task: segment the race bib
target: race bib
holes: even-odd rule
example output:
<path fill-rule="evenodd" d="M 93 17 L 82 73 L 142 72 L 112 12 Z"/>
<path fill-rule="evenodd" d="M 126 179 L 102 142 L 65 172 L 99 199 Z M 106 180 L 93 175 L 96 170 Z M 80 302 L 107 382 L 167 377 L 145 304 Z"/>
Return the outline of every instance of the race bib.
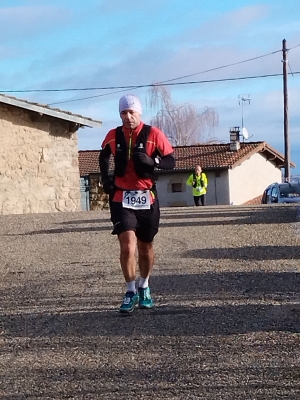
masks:
<path fill-rule="evenodd" d="M 151 198 L 150 194 L 150 190 L 135 190 L 133 191 L 123 191 L 123 197 L 122 204 L 124 208 L 128 208 L 136 210 L 149 209 L 151 204 L 150 199 Z"/>

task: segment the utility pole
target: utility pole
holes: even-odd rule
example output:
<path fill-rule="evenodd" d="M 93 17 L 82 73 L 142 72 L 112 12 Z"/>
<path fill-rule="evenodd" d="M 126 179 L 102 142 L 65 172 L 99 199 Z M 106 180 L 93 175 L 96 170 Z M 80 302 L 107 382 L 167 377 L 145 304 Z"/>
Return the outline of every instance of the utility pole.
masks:
<path fill-rule="evenodd" d="M 287 70 L 287 64 L 288 62 L 286 57 L 287 53 L 286 45 L 286 41 L 285 38 L 282 42 L 283 64 L 283 84 L 284 106 L 284 136 L 285 158 L 284 162 L 285 172 L 285 181 L 290 181 L 290 153 L 289 132 L 288 109 L 288 98 L 287 79 L 288 75 Z"/>

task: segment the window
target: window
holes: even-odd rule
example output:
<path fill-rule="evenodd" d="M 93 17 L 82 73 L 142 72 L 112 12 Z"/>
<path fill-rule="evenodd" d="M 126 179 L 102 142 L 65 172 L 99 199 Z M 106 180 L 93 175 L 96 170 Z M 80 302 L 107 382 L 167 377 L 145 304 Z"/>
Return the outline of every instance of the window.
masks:
<path fill-rule="evenodd" d="M 268 188 L 266 191 L 266 203 L 270 203 L 270 198 L 271 188 Z"/>
<path fill-rule="evenodd" d="M 278 192 L 277 187 L 273 187 L 271 191 L 271 202 L 274 203 L 278 203 L 278 197 L 279 193 Z"/>
<path fill-rule="evenodd" d="M 299 185 L 295 185 L 289 184 L 287 185 L 283 185 L 279 186 L 280 192 L 280 197 L 286 197 L 284 198 L 295 197 L 299 197 L 300 195 L 300 187 Z"/>
<path fill-rule="evenodd" d="M 182 184 L 180 183 L 172 183 L 172 186 L 171 186 L 173 194 L 175 192 L 182 192 Z"/>

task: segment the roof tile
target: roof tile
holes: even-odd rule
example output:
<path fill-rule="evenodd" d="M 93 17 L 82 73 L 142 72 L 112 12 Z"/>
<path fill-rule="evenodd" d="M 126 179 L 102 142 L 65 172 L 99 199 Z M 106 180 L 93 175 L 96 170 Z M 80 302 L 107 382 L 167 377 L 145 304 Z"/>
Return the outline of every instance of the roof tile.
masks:
<path fill-rule="evenodd" d="M 187 146 L 179 146 L 174 148 L 174 154 L 176 162 L 175 170 L 192 170 L 197 164 L 201 165 L 203 169 L 229 169 L 233 168 L 249 157 L 256 153 L 264 153 L 268 159 L 271 156 L 276 159 L 278 164 L 282 163 L 284 159 L 283 155 L 264 142 L 253 142 L 249 143 L 240 143 L 240 149 L 234 151 L 230 150 L 230 144 L 206 144 Z M 91 173 L 99 173 L 99 158 L 100 150 L 87 150 L 85 151 L 79 151 L 79 167 L 81 176 L 90 174 Z M 110 168 L 113 169 L 113 162 L 111 162 Z"/>
<path fill-rule="evenodd" d="M 83 176 L 88 175 L 92 173 L 100 173 L 99 164 L 99 158 L 100 150 L 94 151 L 96 150 L 87 150 L 85 151 L 79 151 L 78 155 L 79 159 L 79 166 L 80 176 Z"/>

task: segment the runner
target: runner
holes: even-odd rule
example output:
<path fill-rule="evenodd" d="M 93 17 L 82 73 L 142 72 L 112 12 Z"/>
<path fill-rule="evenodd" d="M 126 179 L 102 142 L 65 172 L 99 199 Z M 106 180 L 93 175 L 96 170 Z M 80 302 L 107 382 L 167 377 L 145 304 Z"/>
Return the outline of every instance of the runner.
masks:
<path fill-rule="evenodd" d="M 199 200 L 201 201 L 201 205 L 204 206 L 205 204 L 205 196 L 207 191 L 208 181 L 206 174 L 202 171 L 201 165 L 197 165 L 195 168 L 195 172 L 189 176 L 189 177 L 186 182 L 187 185 L 193 187 L 193 197 L 195 206 L 199 206 Z"/>
<path fill-rule="evenodd" d="M 118 236 L 120 247 L 120 262 L 126 285 L 126 292 L 119 311 L 126 314 L 132 312 L 137 304 L 142 308 L 150 309 L 154 306 L 149 287 L 149 279 L 152 271 L 154 260 L 153 240 L 158 231 L 160 216 L 159 204 L 154 179 L 154 169 L 173 169 L 175 165 L 172 146 L 163 132 L 155 127 L 146 125 L 141 121 L 142 107 L 139 99 L 135 95 L 127 94 L 119 99 L 119 111 L 123 126 L 110 130 L 103 141 L 99 159 L 100 168 L 104 192 L 109 194 L 109 199 L 111 218 L 113 225 L 113 234 Z M 114 158 L 115 167 L 113 180 L 109 176 L 109 163 L 111 154 Z M 136 259 L 135 255 L 136 247 L 138 252 L 138 264 L 140 276 L 138 282 L 138 291 L 136 287 Z"/>

